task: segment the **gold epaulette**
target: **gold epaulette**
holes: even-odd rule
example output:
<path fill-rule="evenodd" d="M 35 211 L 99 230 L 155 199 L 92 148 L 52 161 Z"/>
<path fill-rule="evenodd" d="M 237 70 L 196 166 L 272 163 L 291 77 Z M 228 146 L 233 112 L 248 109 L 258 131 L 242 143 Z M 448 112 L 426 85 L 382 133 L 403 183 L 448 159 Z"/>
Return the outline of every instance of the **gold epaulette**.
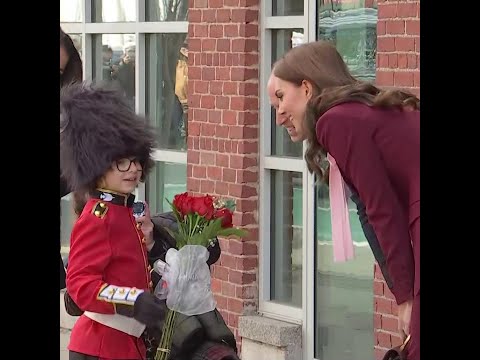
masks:
<path fill-rule="evenodd" d="M 98 202 L 97 202 L 93 208 L 91 213 L 95 215 L 97 217 L 103 219 L 105 216 L 108 210 L 108 207 L 104 202 L 100 201 Z"/>

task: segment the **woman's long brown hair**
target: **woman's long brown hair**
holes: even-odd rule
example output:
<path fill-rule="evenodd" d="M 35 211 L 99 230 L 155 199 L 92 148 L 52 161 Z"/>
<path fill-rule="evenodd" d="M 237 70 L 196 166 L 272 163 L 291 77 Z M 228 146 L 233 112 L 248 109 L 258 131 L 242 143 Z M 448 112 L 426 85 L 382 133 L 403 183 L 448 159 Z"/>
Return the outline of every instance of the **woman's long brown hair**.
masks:
<path fill-rule="evenodd" d="M 420 100 L 413 94 L 397 89 L 381 89 L 370 83 L 360 81 L 352 76 L 341 56 L 333 45 L 326 41 L 322 40 L 304 44 L 290 50 L 279 60 L 274 64 L 273 73 L 276 77 L 300 86 L 305 79 L 312 85 L 313 93 L 306 110 L 305 119 L 305 128 L 307 136 L 307 147 L 305 158 L 309 171 L 316 173 L 319 178 L 328 183 L 328 163 L 326 159 L 326 151 L 318 141 L 316 135 L 316 124 L 318 120 L 327 110 L 336 105 L 347 102 L 360 102 L 369 106 L 400 109 L 401 111 L 420 110 Z"/>

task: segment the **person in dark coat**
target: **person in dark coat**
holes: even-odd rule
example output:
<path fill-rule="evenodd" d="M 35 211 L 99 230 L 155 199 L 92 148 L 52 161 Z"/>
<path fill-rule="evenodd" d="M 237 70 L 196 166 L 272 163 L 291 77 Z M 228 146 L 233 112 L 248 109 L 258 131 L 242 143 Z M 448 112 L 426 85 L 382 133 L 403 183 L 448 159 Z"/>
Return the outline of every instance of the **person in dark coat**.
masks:
<path fill-rule="evenodd" d="M 359 196 L 365 207 L 367 217 L 374 230 L 385 257 L 385 262 L 391 282 L 391 289 L 398 306 L 399 327 L 404 336 L 411 335 L 406 348 L 408 360 L 420 360 L 420 174 L 419 158 L 420 100 L 412 94 L 396 89 L 382 90 L 375 86 L 355 79 L 350 73 L 341 56 L 333 45 L 326 41 L 318 41 L 299 46 L 289 51 L 274 64 L 273 73 L 278 79 L 275 83 L 275 95 L 279 101 L 279 113 L 285 114 L 286 121 L 282 125 L 288 129 L 294 141 L 307 140 L 308 145 L 305 157 L 309 170 L 316 173 L 319 179 L 329 182 L 330 190 L 342 188 L 344 184 Z M 346 233 L 345 224 L 332 223 L 332 236 Z M 346 206 L 344 189 L 343 200 L 337 197 L 330 199 L 333 214 L 335 206 Z"/>

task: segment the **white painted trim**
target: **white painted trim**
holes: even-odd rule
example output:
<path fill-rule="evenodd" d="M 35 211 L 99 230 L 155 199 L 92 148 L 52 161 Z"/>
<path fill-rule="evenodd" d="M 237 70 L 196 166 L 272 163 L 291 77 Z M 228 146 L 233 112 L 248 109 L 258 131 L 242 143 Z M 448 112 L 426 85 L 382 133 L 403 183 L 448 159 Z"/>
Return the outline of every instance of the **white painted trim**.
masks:
<path fill-rule="evenodd" d="M 176 151 L 160 149 L 156 149 L 153 154 L 154 161 L 170 162 L 172 163 L 187 164 L 187 153 L 185 152 Z"/>
<path fill-rule="evenodd" d="M 265 156 L 263 164 L 264 164 L 264 168 L 285 171 L 303 172 L 306 166 L 304 158 L 283 157 Z"/>
<path fill-rule="evenodd" d="M 184 21 L 177 21 L 175 22 L 127 22 L 105 23 L 61 23 L 62 28 L 65 32 L 70 33 L 103 34 L 141 33 L 188 33 L 188 22 Z"/>
<path fill-rule="evenodd" d="M 278 320 L 298 324 L 302 324 L 302 316 L 303 310 L 300 308 L 285 305 L 272 302 L 263 302 L 259 309 L 259 313 L 264 316 Z"/>
<path fill-rule="evenodd" d="M 307 16 L 274 16 L 265 18 L 265 29 L 287 29 L 302 28 L 306 28 L 307 20 Z"/>

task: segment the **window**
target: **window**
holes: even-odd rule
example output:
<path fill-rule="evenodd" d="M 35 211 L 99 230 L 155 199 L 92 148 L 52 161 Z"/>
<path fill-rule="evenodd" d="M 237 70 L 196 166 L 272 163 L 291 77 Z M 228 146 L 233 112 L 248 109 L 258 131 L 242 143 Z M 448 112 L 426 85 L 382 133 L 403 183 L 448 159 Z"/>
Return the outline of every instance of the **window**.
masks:
<path fill-rule="evenodd" d="M 172 200 L 175 194 L 186 190 L 186 139 L 187 119 L 188 49 L 186 36 L 188 31 L 188 0 L 60 0 L 61 28 L 68 33 L 79 46 L 84 64 L 84 78 L 99 83 L 108 83 L 122 92 L 137 113 L 146 115 L 157 130 L 157 148 L 154 154 L 156 165 L 144 184 L 139 185 L 136 198 L 148 201 L 152 214 L 171 210 L 165 199 Z M 61 200 L 62 225 L 61 230 L 62 256 L 68 255 L 70 231 L 74 220 L 70 194 Z"/>
<path fill-rule="evenodd" d="M 270 106 L 266 92 L 261 91 L 260 190 L 263 198 L 260 204 L 260 230 L 262 234 L 260 270 L 260 292 L 259 311 L 268 316 L 302 324 L 304 331 L 303 358 L 323 360 L 369 358 L 374 358 L 373 301 L 373 269 L 374 259 L 360 225 L 354 203 L 349 203 L 351 228 L 356 255 L 354 260 L 344 263 L 333 263 L 328 187 L 316 183 L 313 175 L 308 172 L 303 158 L 305 144 L 293 143 L 283 128 L 276 126 L 274 109 Z M 262 11 L 261 68 L 261 89 L 265 89 L 274 62 L 291 48 L 305 42 L 325 39 L 333 41 L 355 77 L 370 81 L 375 80 L 376 34 L 377 15 L 376 1 L 341 1 L 307 0 L 303 1 L 273 0 L 264 2 Z"/>

